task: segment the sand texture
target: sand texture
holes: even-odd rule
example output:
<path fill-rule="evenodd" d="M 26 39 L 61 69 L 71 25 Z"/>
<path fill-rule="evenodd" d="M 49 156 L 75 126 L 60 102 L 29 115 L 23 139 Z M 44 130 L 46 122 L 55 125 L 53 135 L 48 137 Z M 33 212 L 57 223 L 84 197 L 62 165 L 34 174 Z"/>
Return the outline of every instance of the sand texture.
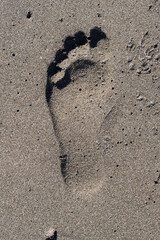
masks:
<path fill-rule="evenodd" d="M 159 50 L 160 40 L 160 2 L 156 0 L 139 1 L 135 0 L 117 1 L 112 0 L 74 1 L 67 0 L 49 1 L 8 1 L 1 0 L 1 56 L 0 105 L 1 109 L 0 122 L 1 137 L 0 146 L 0 239 L 5 240 L 115 240 L 159 240 L 160 232 L 160 65 L 160 54 Z"/>

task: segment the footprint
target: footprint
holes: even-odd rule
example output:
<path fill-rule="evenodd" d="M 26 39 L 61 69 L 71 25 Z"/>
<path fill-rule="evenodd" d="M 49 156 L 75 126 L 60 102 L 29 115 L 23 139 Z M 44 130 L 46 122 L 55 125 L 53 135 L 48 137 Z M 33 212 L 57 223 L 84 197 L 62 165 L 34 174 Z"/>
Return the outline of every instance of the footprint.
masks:
<path fill-rule="evenodd" d="M 86 189 L 95 192 L 95 189 L 99 189 L 104 177 L 102 151 L 100 139 L 100 131 L 101 125 L 104 120 L 107 109 L 106 101 L 111 97 L 110 69 L 111 60 L 110 62 L 111 55 L 109 51 L 109 40 L 104 32 L 99 27 L 95 27 L 90 30 L 90 36 L 88 37 L 81 31 L 77 32 L 74 36 L 69 36 L 65 39 L 63 48 L 56 52 L 54 61 L 50 63 L 47 72 L 46 98 L 50 112 L 52 117 L 54 130 L 59 143 L 60 153 L 60 160 L 61 172 L 65 183 L 68 188 L 78 190 L 82 190 Z"/>

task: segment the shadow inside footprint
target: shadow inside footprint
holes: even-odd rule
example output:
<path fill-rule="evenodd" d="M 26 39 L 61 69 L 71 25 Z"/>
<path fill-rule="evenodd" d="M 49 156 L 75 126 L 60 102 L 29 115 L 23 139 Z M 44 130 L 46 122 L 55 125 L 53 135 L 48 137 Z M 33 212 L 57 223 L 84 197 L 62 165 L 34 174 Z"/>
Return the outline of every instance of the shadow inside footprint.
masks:
<path fill-rule="evenodd" d="M 81 31 L 77 32 L 74 36 L 68 36 L 64 42 L 64 48 L 57 51 L 55 57 L 54 61 L 50 63 L 47 71 L 46 100 L 48 104 L 52 118 L 54 130 L 58 140 L 59 141 L 60 151 L 61 172 L 65 183 L 69 185 L 79 186 L 88 183 L 92 186 L 92 183 L 102 179 L 103 175 L 103 168 L 101 158 L 100 144 L 98 143 L 97 136 L 101 122 L 103 121 L 104 115 L 103 107 L 105 102 L 104 97 L 107 90 L 107 83 L 104 78 L 104 73 L 102 65 L 100 61 L 99 54 L 97 50 L 98 44 L 102 39 L 108 42 L 106 35 L 100 28 L 96 27 L 90 30 L 90 36 L 88 37 Z M 106 49 L 102 49 L 101 55 L 104 55 Z"/>
<path fill-rule="evenodd" d="M 71 81 L 71 75 L 74 70 L 75 72 L 81 69 L 84 69 L 94 65 L 94 62 L 93 62 L 89 60 L 78 60 L 75 62 L 67 68 L 65 72 L 65 76 L 56 83 L 55 85 L 58 89 L 62 89 L 68 85 Z"/>

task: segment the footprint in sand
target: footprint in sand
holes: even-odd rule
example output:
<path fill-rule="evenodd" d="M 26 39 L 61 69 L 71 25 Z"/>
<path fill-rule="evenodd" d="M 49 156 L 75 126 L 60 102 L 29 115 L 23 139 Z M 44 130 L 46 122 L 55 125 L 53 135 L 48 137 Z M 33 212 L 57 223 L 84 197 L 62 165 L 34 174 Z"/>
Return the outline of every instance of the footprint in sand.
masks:
<path fill-rule="evenodd" d="M 90 30 L 90 36 L 88 37 L 81 31 L 77 32 L 74 36 L 69 36 L 65 39 L 63 48 L 57 51 L 55 57 L 54 61 L 50 63 L 47 72 L 46 98 L 50 112 L 52 117 L 54 130 L 59 143 L 60 153 L 60 160 L 61 172 L 66 186 L 72 189 L 89 189 L 94 191 L 103 181 L 104 174 L 103 171 L 103 164 L 101 144 L 99 140 L 100 138 L 100 128 L 106 114 L 106 99 L 111 96 L 111 87 L 109 74 L 110 70 L 109 63 L 110 65 L 109 41 L 105 33 L 100 28 L 96 27 Z"/>

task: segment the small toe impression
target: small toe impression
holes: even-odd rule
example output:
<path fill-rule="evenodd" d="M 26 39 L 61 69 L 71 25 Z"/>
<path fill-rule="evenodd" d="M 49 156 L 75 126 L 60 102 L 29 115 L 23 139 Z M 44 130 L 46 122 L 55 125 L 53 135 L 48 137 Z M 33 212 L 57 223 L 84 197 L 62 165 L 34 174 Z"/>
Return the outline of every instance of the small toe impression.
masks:
<path fill-rule="evenodd" d="M 90 42 L 90 47 L 93 48 L 97 47 L 97 44 L 100 40 L 105 39 L 106 39 L 106 35 L 103 31 L 102 32 L 100 28 L 96 27 L 92 29 L 91 28 L 90 34 L 90 38 L 89 36 Z"/>

